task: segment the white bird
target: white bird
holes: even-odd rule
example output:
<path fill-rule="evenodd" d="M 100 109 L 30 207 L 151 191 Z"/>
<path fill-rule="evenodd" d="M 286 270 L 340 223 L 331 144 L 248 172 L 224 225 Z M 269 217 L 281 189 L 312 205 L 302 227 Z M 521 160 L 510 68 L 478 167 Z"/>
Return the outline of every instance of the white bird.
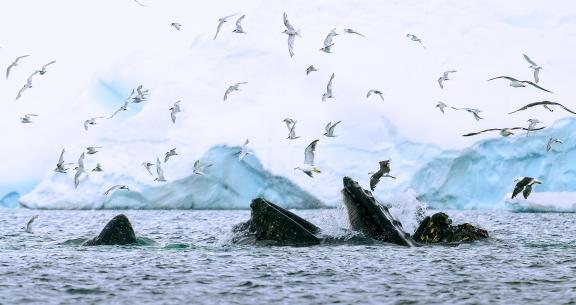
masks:
<path fill-rule="evenodd" d="M 376 186 L 379 182 L 382 177 L 386 177 L 396 179 L 396 177 L 390 175 L 390 160 L 386 160 L 382 161 L 379 161 L 379 170 L 375 172 L 371 172 L 369 173 L 370 177 L 370 187 L 372 191 L 374 191 Z"/>
<path fill-rule="evenodd" d="M 423 44 L 422 40 L 418 37 L 416 35 L 410 34 L 406 34 L 406 38 L 407 37 L 412 41 L 420 43 L 421 47 L 422 46 L 425 50 L 426 48 Z"/>
<path fill-rule="evenodd" d="M 150 168 L 155 164 L 148 162 L 144 162 L 143 161 L 142 166 L 144 166 L 149 173 L 150 175 L 154 176 Z"/>
<path fill-rule="evenodd" d="M 528 198 L 532 191 L 534 184 L 542 184 L 542 182 L 535 179 L 531 177 L 519 177 L 514 180 L 516 183 L 515 187 L 512 194 L 512 199 L 518 195 L 521 191 L 523 193 L 523 197 L 526 199 Z"/>
<path fill-rule="evenodd" d="M 295 128 L 297 122 L 295 121 L 288 127 L 289 129 L 289 134 L 287 138 L 288 139 L 292 140 L 300 138 L 301 137 L 297 136 L 296 137 Z M 288 126 L 288 123 L 287 124 Z"/>
<path fill-rule="evenodd" d="M 248 146 L 249 142 L 249 139 L 246 139 L 246 140 L 241 148 L 240 152 L 237 153 L 238 157 L 238 158 L 241 162 L 247 155 L 251 153 L 249 150 Z"/>
<path fill-rule="evenodd" d="M 442 90 L 443 88 L 443 82 L 449 80 L 450 80 L 449 75 L 450 73 L 454 73 L 458 71 L 454 70 L 448 70 L 450 71 L 445 71 L 441 77 L 438 80 L 439 85 Z"/>
<path fill-rule="evenodd" d="M 156 165 L 157 179 L 156 177 L 154 181 L 165 182 L 167 181 L 164 176 L 163 169 L 162 171 L 161 163 L 158 157 L 157 158 Z"/>
<path fill-rule="evenodd" d="M 503 137 L 507 137 L 515 134 L 510 130 L 524 130 L 528 131 L 530 129 L 523 127 L 513 127 L 511 128 L 493 128 L 484 130 L 477 132 L 470 133 L 462 135 L 462 136 L 466 137 L 473 136 L 483 133 L 493 131 L 499 131 L 499 134 Z M 541 130 L 545 128 L 543 127 L 539 127 L 541 128 L 532 129 L 532 131 L 537 130 Z"/>
<path fill-rule="evenodd" d="M 170 157 L 178 155 L 177 151 L 176 153 L 176 148 L 172 148 L 174 149 L 170 149 L 167 153 L 166 151 L 164 163 L 168 163 L 166 162 L 168 161 Z"/>
<path fill-rule="evenodd" d="M 333 82 L 335 75 L 333 72 L 332 74 L 327 85 L 326 91 L 322 96 L 322 101 L 325 101 L 326 99 L 333 98 L 332 88 Z"/>
<path fill-rule="evenodd" d="M 526 121 L 530 124 L 529 125 L 527 129 L 526 136 L 528 136 L 530 132 L 534 130 L 537 124 L 542 123 L 540 120 L 536 119 L 530 119 Z"/>
<path fill-rule="evenodd" d="M 19 91 L 15 99 L 16 100 L 18 100 L 21 96 L 24 91 L 30 88 L 32 88 L 32 84 L 33 76 L 41 72 L 37 71 L 35 71 L 29 76 L 26 83 Z"/>
<path fill-rule="evenodd" d="M 379 95 L 382 100 L 383 101 L 384 101 L 383 92 L 379 91 L 381 90 L 370 89 L 367 94 L 366 97 L 367 98 L 369 98 L 372 94 Z"/>
<path fill-rule="evenodd" d="M 131 92 L 131 93 L 128 98 L 124 101 L 124 104 L 109 117 L 107 118 L 109 119 L 113 118 L 115 115 L 122 111 L 126 111 L 128 110 L 128 106 L 130 102 L 130 100 L 134 94 L 135 92 L 134 88 Z"/>
<path fill-rule="evenodd" d="M 202 165 L 200 162 L 200 160 L 196 160 L 194 164 L 194 166 L 193 173 L 196 175 L 205 175 L 204 171 L 208 168 L 212 166 L 212 164 Z"/>
<path fill-rule="evenodd" d="M 136 93 L 137 93 L 132 99 L 132 103 L 140 103 L 147 100 L 147 96 L 149 93 L 149 89 L 143 90 L 143 85 L 139 85 L 136 89 Z"/>
<path fill-rule="evenodd" d="M 97 163 L 96 167 L 91 171 L 96 172 L 101 172 L 103 171 L 102 167 L 100 163 Z"/>
<path fill-rule="evenodd" d="M 236 28 L 232 31 L 235 33 L 245 33 L 244 31 L 241 23 L 242 21 L 245 17 L 245 15 L 243 15 L 237 19 L 236 24 L 235 22 Z"/>
<path fill-rule="evenodd" d="M 293 49 L 294 49 L 295 36 L 301 37 L 300 32 L 300 30 L 295 30 L 287 18 L 287 15 L 285 11 L 283 14 L 283 18 L 284 24 L 286 28 L 287 29 L 282 32 L 288 35 L 288 41 L 287 39 L 288 44 L 288 48 L 290 56 L 291 57 L 293 57 L 294 53 Z"/>
<path fill-rule="evenodd" d="M 338 34 L 335 29 L 332 29 L 326 37 L 323 44 L 325 45 L 320 50 L 326 53 L 331 53 L 331 48 L 334 44 L 332 41 L 333 37 L 337 36 Z"/>
<path fill-rule="evenodd" d="M 306 74 L 308 75 L 312 72 L 318 71 L 319 70 L 312 65 L 311 65 L 307 68 L 306 69 Z"/>
<path fill-rule="evenodd" d="M 325 131 L 324 136 L 329 137 L 337 137 L 334 135 L 334 131 L 335 127 L 342 121 L 338 121 L 333 124 L 330 121 L 325 127 Z"/>
<path fill-rule="evenodd" d="M 171 111 L 171 118 L 173 123 L 175 123 L 176 119 L 176 114 L 180 112 L 181 112 L 180 103 L 181 102 L 179 99 L 178 101 L 174 103 L 173 108 L 172 106 L 169 110 Z"/>
<path fill-rule="evenodd" d="M 542 68 L 542 67 L 537 64 L 532 60 L 525 54 L 523 54 L 523 56 L 528 63 L 531 65 L 528 67 L 534 70 L 534 82 L 537 83 L 539 82 L 539 73 Z"/>
<path fill-rule="evenodd" d="M 20 60 L 29 56 L 31 55 L 23 55 L 18 57 L 7 67 L 6 74 L 6 79 L 8 79 L 10 72 L 14 67 L 18 66 Z"/>
<path fill-rule="evenodd" d="M 100 151 L 96 150 L 103 147 L 90 147 L 92 146 L 85 148 L 87 149 L 87 153 L 90 155 L 95 154 Z"/>
<path fill-rule="evenodd" d="M 484 119 L 483 118 L 479 116 L 479 113 L 483 111 L 478 109 L 465 108 L 461 108 L 451 107 L 452 109 L 459 110 L 463 110 L 468 112 L 472 114 L 476 120 L 477 121 L 482 120 L 480 119 Z"/>
<path fill-rule="evenodd" d="M 53 64 L 57 62 L 56 61 L 52 61 L 42 66 L 40 70 L 38 71 L 40 75 L 45 75 L 43 74 L 47 73 L 47 70 L 46 69 L 48 66 Z"/>
<path fill-rule="evenodd" d="M 74 181 L 75 189 L 78 187 L 80 180 L 79 181 L 81 174 L 85 172 L 84 165 L 84 160 L 85 156 L 84 151 L 79 158 L 78 161 L 78 166 L 75 168 L 76 172 L 74 177 Z"/>
<path fill-rule="evenodd" d="M 38 215 L 33 215 L 30 220 L 27 222 L 26 227 L 22 228 L 24 229 L 26 233 L 30 233 L 31 234 L 33 233 L 32 228 L 32 226 L 34 222 L 38 217 Z"/>
<path fill-rule="evenodd" d="M 245 84 L 247 84 L 247 82 L 238 82 L 240 83 L 236 83 L 228 87 L 228 88 L 225 92 L 223 100 L 226 101 L 228 97 L 229 94 L 235 91 L 240 91 L 239 86 Z"/>
<path fill-rule="evenodd" d="M 344 31 L 345 33 L 352 34 L 356 34 L 360 36 L 365 37 L 364 35 L 358 32 L 353 29 L 347 28 L 345 28 Z"/>
<path fill-rule="evenodd" d="M 315 173 L 321 173 L 321 171 L 318 167 L 314 166 L 314 162 L 315 154 L 316 147 L 319 140 L 317 139 L 313 141 L 306 147 L 304 154 L 305 156 L 304 160 L 304 164 L 301 166 L 295 167 L 294 170 L 299 170 L 303 172 L 307 175 L 312 178 Z"/>
<path fill-rule="evenodd" d="M 25 124 L 30 123 L 34 122 L 31 119 L 32 116 L 39 116 L 35 114 L 25 114 L 24 117 L 21 118 L 21 123 Z"/>
<path fill-rule="evenodd" d="M 548 153 L 552 148 L 552 145 L 557 144 L 562 144 L 564 143 L 560 140 L 556 138 L 550 138 L 547 143 L 547 146 L 546 149 Z"/>
<path fill-rule="evenodd" d="M 89 119 L 84 122 L 84 127 L 86 131 L 87 131 L 90 125 L 96 125 L 96 120 L 101 118 L 105 118 L 103 117 L 94 117 Z"/>
<path fill-rule="evenodd" d="M 500 77 L 495 77 L 488 80 L 489 81 L 491 81 L 497 79 L 506 79 L 510 81 L 509 87 L 510 86 L 515 88 L 526 87 L 525 83 L 526 84 L 528 84 L 534 87 L 547 92 L 552 93 L 554 93 L 553 92 L 539 86 L 533 82 L 529 81 L 521 81 L 511 77 L 505 76 L 498 76 Z"/>
<path fill-rule="evenodd" d="M 236 14 L 229 15 L 219 19 L 218 22 L 217 30 L 213 39 L 214 40 L 216 39 L 224 23 L 226 23 L 228 18 L 232 17 L 237 15 L 239 13 L 234 13 Z"/>
<path fill-rule="evenodd" d="M 439 108 L 439 109 L 442 113 L 446 113 L 444 111 L 444 107 L 445 108 L 449 106 L 444 103 L 440 101 L 439 101 L 435 107 L 438 108 Z"/>
<path fill-rule="evenodd" d="M 60 173 L 67 173 L 67 169 L 68 170 L 65 166 L 73 163 L 63 163 L 65 162 L 64 159 L 65 150 L 64 148 L 61 152 L 59 159 L 59 160 L 54 171 Z"/>
<path fill-rule="evenodd" d="M 180 31 L 182 26 L 180 23 L 176 22 L 173 22 L 169 25 L 174 28 L 178 31 Z"/>
<path fill-rule="evenodd" d="M 114 186 L 113 186 L 106 191 L 104 193 L 105 196 L 107 196 L 111 193 L 117 190 L 130 190 L 128 186 L 124 185 L 116 185 Z"/>
<path fill-rule="evenodd" d="M 573 111 L 561 104 L 556 102 L 546 101 L 542 101 L 538 102 L 534 102 L 526 105 L 514 111 L 509 113 L 510 114 L 520 111 L 526 110 L 532 107 L 538 106 L 540 105 L 551 112 L 555 111 L 550 107 L 554 106 L 558 106 L 565 110 L 566 111 L 573 114 L 576 114 L 576 112 Z"/>

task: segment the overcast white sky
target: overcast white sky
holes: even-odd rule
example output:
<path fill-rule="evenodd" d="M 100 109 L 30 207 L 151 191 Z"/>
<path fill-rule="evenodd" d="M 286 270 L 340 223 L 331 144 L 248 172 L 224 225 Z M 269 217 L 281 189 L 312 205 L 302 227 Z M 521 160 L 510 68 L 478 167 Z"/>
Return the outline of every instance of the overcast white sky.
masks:
<path fill-rule="evenodd" d="M 350 128 L 385 117 L 397 127 L 402 136 L 411 141 L 431 143 L 448 149 L 466 147 L 478 139 L 461 138 L 462 133 L 486 128 L 524 125 L 527 118 L 536 117 L 549 125 L 566 114 L 558 112 L 532 111 L 511 116 L 504 114 L 527 103 L 549 98 L 576 109 L 572 93 L 576 63 L 576 5 L 571 1 L 351 1 L 174 1 L 140 0 L 149 7 L 140 7 L 131 0 L 76 1 L 72 0 L 0 0 L 0 67 L 4 70 L 16 56 L 30 54 L 12 73 L 9 79 L 0 78 L 0 131 L 2 170 L 0 174 L 0 195 L 11 190 L 25 191 L 51 171 L 63 146 L 71 152 L 69 161 L 74 161 L 83 147 L 110 142 L 150 141 L 140 148 L 161 154 L 171 145 L 191 146 L 190 151 L 197 155 L 216 143 L 241 144 L 245 138 L 250 138 L 258 155 L 270 166 L 277 151 L 269 143 L 286 138 L 285 126 L 280 122 L 286 115 L 299 120 L 298 131 L 307 139 L 314 139 L 328 121 L 343 120 L 342 128 Z M 86 118 L 110 113 L 121 105 L 123 97 L 137 84 L 144 84 L 152 93 L 147 103 L 85 132 L 81 124 Z M 521 56 L 525 52 L 543 67 L 540 85 L 556 92 L 550 94 L 531 88 L 509 88 L 506 81 L 485 82 L 488 78 L 503 75 L 531 80 L 532 72 Z M 237 12 L 246 14 L 244 25 L 247 35 L 232 34 L 234 17 L 216 41 L 212 41 L 218 18 Z M 365 39 L 344 34 L 335 38 L 334 55 L 318 52 L 324 38 L 333 27 L 340 33 L 344 27 L 351 27 L 366 35 Z M 285 10 L 295 28 L 302 29 L 302 38 L 296 41 L 294 58 L 288 57 L 282 17 Z M 476 123 L 468 113 L 450 111 L 443 116 L 434 106 L 440 100 L 450 105 L 483 109 L 485 120 Z M 14 102 L 14 97 L 30 73 L 51 60 L 57 60 L 46 75 L 35 78 L 35 86 Z M 240 81 L 250 82 L 226 104 L 221 101 L 226 86 Z M 336 72 L 333 101 L 322 103 L 320 98 L 331 72 Z M 179 98 L 185 110 L 175 127 L 169 120 L 168 108 Z M 436 81 L 443 70 L 459 70 L 441 91 Z M 371 87 L 385 91 L 385 103 L 376 98 L 366 100 L 365 94 Z M 40 114 L 33 125 L 19 124 L 19 118 L 26 113 Z M 422 38 L 427 50 L 408 40 L 405 33 L 413 33 Z M 304 69 L 312 63 L 321 70 L 306 77 Z M 172 21 L 182 23 L 182 31 L 178 32 L 169 26 Z M 298 147 L 298 152 L 307 144 L 304 140 Z M 143 153 L 126 151 L 126 156 Z"/>

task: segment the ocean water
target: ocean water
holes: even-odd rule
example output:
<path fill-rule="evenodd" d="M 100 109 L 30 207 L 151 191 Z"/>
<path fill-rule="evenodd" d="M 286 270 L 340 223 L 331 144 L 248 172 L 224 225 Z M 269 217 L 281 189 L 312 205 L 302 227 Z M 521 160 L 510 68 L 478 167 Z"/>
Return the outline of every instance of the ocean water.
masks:
<path fill-rule="evenodd" d="M 379 243 L 326 245 L 305 247 L 235 245 L 230 243 L 230 229 L 235 224 L 249 218 L 249 211 L 54 211 L 0 210 L 0 304 L 331 304 L 574 304 L 576 300 L 576 214 L 517 214 L 504 211 L 447 211 L 456 222 L 467 221 L 480 224 L 491 232 L 490 241 L 452 246 L 430 246 L 411 248 Z M 149 245 L 84 247 L 71 240 L 96 236 L 111 217 L 122 212 L 129 217 L 138 236 L 148 240 Z M 331 233 L 344 224 L 341 209 L 295 211 Z M 39 215 L 34 227 L 34 234 L 26 234 L 21 228 L 34 213 Z"/>

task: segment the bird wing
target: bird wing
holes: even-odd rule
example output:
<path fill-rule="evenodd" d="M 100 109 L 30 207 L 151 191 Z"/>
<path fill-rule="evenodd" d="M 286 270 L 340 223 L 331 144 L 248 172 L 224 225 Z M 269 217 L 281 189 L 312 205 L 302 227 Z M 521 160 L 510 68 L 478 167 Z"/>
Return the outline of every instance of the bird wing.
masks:
<path fill-rule="evenodd" d="M 164 176 L 163 171 L 161 167 L 161 163 L 158 157 L 157 158 L 156 168 L 157 174 L 159 179 L 164 180 Z"/>
<path fill-rule="evenodd" d="M 333 133 L 336 126 L 340 123 L 341 123 L 341 121 L 337 121 L 337 122 L 331 125 L 329 129 L 329 133 Z"/>
<path fill-rule="evenodd" d="M 536 66 L 538 65 L 525 54 L 523 54 L 524 59 L 529 63 L 534 66 Z"/>
<path fill-rule="evenodd" d="M 295 127 L 296 123 L 294 123 L 289 129 L 289 137 L 291 138 L 295 138 L 296 136 L 295 131 Z"/>
<path fill-rule="evenodd" d="M 285 25 L 287 29 L 292 31 L 294 30 L 293 26 L 292 26 L 287 18 L 287 16 L 286 12 L 283 13 L 283 17 L 284 25 Z"/>
<path fill-rule="evenodd" d="M 512 196 L 511 198 L 513 199 L 514 198 L 523 190 L 524 186 L 519 186 L 517 183 L 513 191 Z"/>
<path fill-rule="evenodd" d="M 470 136 L 472 136 L 477 135 L 485 132 L 494 131 L 499 131 L 503 129 L 495 128 L 491 128 L 493 129 L 488 129 L 477 132 L 465 134 L 461 136 L 467 137 Z"/>
<path fill-rule="evenodd" d="M 438 77 L 438 82 L 441 89 L 443 89 L 443 83 L 444 77 L 440 77 L 439 79 Z"/>
<path fill-rule="evenodd" d="M 449 71 L 445 71 L 443 74 L 444 78 L 448 78 L 449 73 L 454 73 L 458 71 L 456 70 L 447 70 Z"/>
<path fill-rule="evenodd" d="M 116 185 L 114 186 L 113 186 L 106 191 L 105 191 L 104 195 L 109 195 L 110 193 L 111 192 L 115 190 L 120 187 L 120 185 Z"/>
<path fill-rule="evenodd" d="M 18 100 L 21 96 L 22 93 L 29 88 L 27 85 L 24 85 L 19 91 L 16 97 L 16 100 Z"/>
<path fill-rule="evenodd" d="M 16 65 L 13 63 L 11 64 L 7 67 L 6 74 L 6 79 L 8 79 L 11 69 Z"/>
<path fill-rule="evenodd" d="M 374 91 L 372 88 L 371 90 L 369 90 L 366 96 L 368 99 L 371 95 L 372 93 L 373 95 Z"/>
<path fill-rule="evenodd" d="M 78 161 L 78 165 L 79 169 L 82 169 L 80 170 L 81 172 L 84 168 L 84 163 L 85 153 L 83 152 L 79 158 Z"/>
<path fill-rule="evenodd" d="M 221 30 L 221 28 L 224 23 L 224 21 L 219 21 L 219 23 L 217 27 L 217 30 L 213 39 L 214 40 L 216 39 L 218 35 L 220 30 Z"/>
<path fill-rule="evenodd" d="M 123 107 L 120 108 L 113 113 L 108 119 L 111 119 L 112 118 L 121 111 L 122 111 Z"/>
<path fill-rule="evenodd" d="M 326 134 L 327 133 L 331 132 L 330 131 L 331 125 L 333 123 L 329 122 L 325 127 Z"/>
<path fill-rule="evenodd" d="M 569 109 L 563 105 L 559 103 L 552 103 L 550 104 L 555 104 L 559 106 L 564 109 L 564 110 L 573 114 L 576 114 L 576 112 L 573 111 Z"/>
<path fill-rule="evenodd" d="M 237 29 L 243 30 L 242 29 L 241 21 L 242 23 L 242 21 L 245 17 L 245 15 L 243 15 L 237 19 L 236 24 Z"/>
<path fill-rule="evenodd" d="M 62 149 L 61 153 L 59 158 L 58 165 L 63 165 L 64 163 L 64 157 L 65 149 Z"/>
<path fill-rule="evenodd" d="M 200 170 L 200 165 L 199 167 L 200 163 L 199 165 L 199 160 L 196 160 L 193 166 L 194 168 L 198 170 L 199 168 Z"/>
<path fill-rule="evenodd" d="M 512 81 L 519 81 L 516 79 L 511 77 L 505 76 L 498 76 L 500 77 L 495 77 L 488 80 L 489 81 L 491 81 L 497 79 L 506 79 Z"/>
<path fill-rule="evenodd" d="M 79 180 L 80 176 L 82 173 L 83 172 L 79 169 L 77 169 L 77 170 L 74 177 L 74 180 L 75 190 L 79 184 Z"/>
<path fill-rule="evenodd" d="M 335 35 L 336 37 L 335 29 L 332 29 L 331 31 L 326 37 L 324 41 L 324 47 L 327 47 L 332 45 L 332 40 Z"/>
<path fill-rule="evenodd" d="M 27 79 L 27 85 L 31 87 L 32 85 L 33 76 L 34 76 L 40 72 L 40 71 L 37 70 L 33 72 Z"/>
<path fill-rule="evenodd" d="M 512 112 L 508 113 L 509 114 L 513 114 L 513 113 L 525 110 L 531 107 L 538 106 L 536 105 L 540 105 L 543 103 L 541 102 L 533 102 L 535 103 L 531 103 L 524 106 Z"/>
<path fill-rule="evenodd" d="M 526 199 L 528 198 L 532 191 L 532 187 L 531 185 L 527 185 L 524 189 L 523 193 L 523 197 Z"/>
<path fill-rule="evenodd" d="M 42 67 L 41 69 L 43 70 L 50 65 L 54 64 L 56 61 L 52 61 L 48 63 L 43 66 Z"/>
<path fill-rule="evenodd" d="M 38 215 L 34 215 L 34 217 L 33 215 L 29 221 L 28 221 L 27 225 L 27 229 L 29 229 L 33 223 L 38 217 Z"/>
<path fill-rule="evenodd" d="M 540 69 L 534 69 L 534 79 L 535 83 L 538 83 L 539 81 L 539 73 Z"/>
<path fill-rule="evenodd" d="M 233 86 L 230 86 L 225 92 L 223 100 L 226 101 L 229 93 L 231 93 L 233 90 Z"/>
<path fill-rule="evenodd" d="M 471 112 L 476 120 L 478 121 L 482 119 L 483 119 L 483 118 L 479 116 L 477 112 L 473 111 L 471 111 Z"/>
<path fill-rule="evenodd" d="M 86 120 L 84 123 L 84 127 L 87 132 L 88 129 L 88 125 L 90 124 L 90 120 Z"/>
<path fill-rule="evenodd" d="M 306 147 L 305 152 L 305 157 L 304 164 L 309 164 L 307 165 L 313 166 L 314 164 L 314 155 L 316 147 L 317 144 L 319 140 L 317 139 L 313 141 Z"/>
<path fill-rule="evenodd" d="M 327 85 L 327 91 L 331 96 L 332 90 L 332 86 L 333 80 L 335 76 L 335 74 L 334 72 L 331 76 Z"/>
<path fill-rule="evenodd" d="M 171 112 L 171 118 L 173 123 L 175 123 L 176 119 L 176 113 L 173 109 Z"/>
<path fill-rule="evenodd" d="M 553 92 L 548 90 L 544 88 L 539 86 L 533 82 L 529 81 L 521 81 L 522 83 L 526 83 L 531 85 L 541 90 L 551 93 L 553 93 Z"/>
<path fill-rule="evenodd" d="M 295 35 L 288 35 L 288 39 L 287 40 L 289 53 L 292 58 L 294 54 L 293 48 L 294 48 Z"/>
<path fill-rule="evenodd" d="M 370 187 L 372 191 L 374 191 L 376 186 L 383 174 L 382 170 L 379 170 L 372 175 L 371 174 L 370 181 Z"/>

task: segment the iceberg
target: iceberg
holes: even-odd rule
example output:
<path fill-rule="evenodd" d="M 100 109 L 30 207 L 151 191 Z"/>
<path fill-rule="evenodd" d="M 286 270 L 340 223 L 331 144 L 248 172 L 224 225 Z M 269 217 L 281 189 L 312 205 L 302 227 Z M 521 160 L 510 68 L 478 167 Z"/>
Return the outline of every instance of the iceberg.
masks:
<path fill-rule="evenodd" d="M 510 198 L 511 194 L 507 194 L 504 200 L 507 206 L 514 211 L 519 212 L 547 212 L 570 213 L 576 213 L 576 192 L 535 192 L 530 195 L 528 199 L 524 199 L 522 196 L 518 196 L 513 199 Z"/>
<path fill-rule="evenodd" d="M 259 160 L 254 155 L 248 155 L 242 162 L 236 157 L 240 147 L 216 146 L 209 150 L 201 159 L 203 164 L 213 164 L 206 169 L 206 175 L 202 176 L 192 174 L 192 166 L 187 166 L 190 174 L 182 178 L 163 184 L 151 184 L 135 176 L 129 176 L 106 172 L 102 176 L 92 173 L 83 178 L 78 189 L 74 189 L 71 175 L 52 173 L 30 193 L 23 196 L 20 201 L 23 206 L 35 209 L 248 209 L 252 198 L 262 197 L 275 202 L 286 208 L 318 208 L 325 207 L 324 203 L 284 177 L 276 176 L 265 170 Z M 126 184 L 130 186 L 131 191 L 117 191 L 109 196 L 102 195 L 106 189 L 117 184 Z M 148 180 L 153 180 L 148 176 Z"/>
<path fill-rule="evenodd" d="M 413 177 L 410 186 L 419 194 L 419 199 L 426 201 L 431 207 L 464 209 L 469 208 L 507 208 L 502 198 L 514 188 L 514 178 L 522 176 L 534 177 L 544 183 L 535 187 L 535 192 L 576 192 L 576 138 L 572 136 L 576 131 L 576 119 L 567 118 L 557 121 L 553 126 L 527 136 L 524 132 L 507 138 L 500 137 L 481 141 L 469 148 L 459 151 L 445 151 L 425 164 Z M 550 152 L 546 152 L 546 145 L 550 137 L 561 139 L 565 143 L 554 146 Z M 540 195 L 533 194 L 530 199 L 537 203 Z M 567 195 L 562 195 L 563 201 Z"/>
<path fill-rule="evenodd" d="M 7 208 L 14 208 L 18 206 L 18 201 L 20 197 L 20 194 L 16 192 L 11 192 L 6 195 L 0 199 L 0 207 Z"/>

